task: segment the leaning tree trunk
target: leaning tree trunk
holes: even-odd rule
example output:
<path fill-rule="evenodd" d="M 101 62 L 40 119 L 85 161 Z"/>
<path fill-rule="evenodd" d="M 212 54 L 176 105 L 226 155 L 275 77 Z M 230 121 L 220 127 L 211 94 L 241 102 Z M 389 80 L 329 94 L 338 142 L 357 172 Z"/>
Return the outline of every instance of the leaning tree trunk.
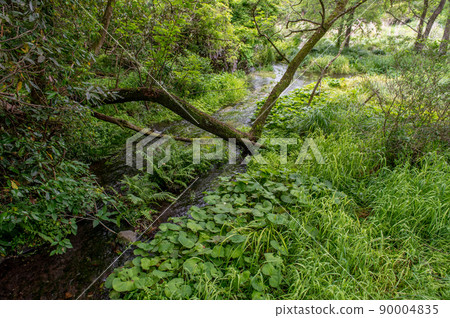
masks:
<path fill-rule="evenodd" d="M 112 16 L 113 12 L 113 8 L 115 1 L 116 0 L 108 0 L 102 20 L 102 27 L 100 31 L 99 30 L 100 36 L 97 42 L 95 42 L 92 48 L 96 56 L 97 55 L 98 55 L 103 44 L 106 38 L 108 28 L 111 21 Z"/>
<path fill-rule="evenodd" d="M 416 40 L 414 46 L 416 51 L 419 51 L 420 49 L 423 34 L 422 34 L 425 21 L 428 10 L 428 6 L 429 6 L 428 0 L 424 0 L 424 3 L 422 13 L 420 17 L 419 23 L 417 31 L 417 35 Z"/>
<path fill-rule="evenodd" d="M 448 44 L 450 36 L 450 11 L 449 11 L 445 27 L 441 43 L 439 48 L 439 52 L 441 55 L 445 55 L 447 52 Z"/>
<path fill-rule="evenodd" d="M 264 125 L 270 112 L 277 100 L 285 89 L 289 86 L 294 76 L 296 71 L 301 63 L 320 39 L 322 38 L 331 27 L 335 21 L 347 12 L 346 7 L 348 0 L 341 0 L 336 2 L 336 7 L 326 20 L 313 34 L 303 46 L 297 54 L 292 60 L 280 81 L 274 87 L 265 101 L 258 114 L 256 119 L 253 124 L 250 133 L 254 141 L 261 136 Z M 365 1 L 361 1 L 360 4 L 364 2 Z"/>

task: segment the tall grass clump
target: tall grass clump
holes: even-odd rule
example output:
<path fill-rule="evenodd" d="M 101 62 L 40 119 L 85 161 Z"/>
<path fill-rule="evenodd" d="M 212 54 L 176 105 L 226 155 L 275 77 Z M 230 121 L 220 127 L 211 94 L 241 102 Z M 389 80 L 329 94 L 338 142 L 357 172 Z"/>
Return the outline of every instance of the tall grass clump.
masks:
<path fill-rule="evenodd" d="M 352 72 L 349 59 L 342 55 L 335 60 L 327 70 L 327 74 L 339 74 L 343 75 L 347 74 L 351 74 Z M 316 58 L 311 58 L 306 68 L 308 72 L 313 72 L 320 73 L 328 64 L 334 57 L 330 55 L 324 55 Z"/>

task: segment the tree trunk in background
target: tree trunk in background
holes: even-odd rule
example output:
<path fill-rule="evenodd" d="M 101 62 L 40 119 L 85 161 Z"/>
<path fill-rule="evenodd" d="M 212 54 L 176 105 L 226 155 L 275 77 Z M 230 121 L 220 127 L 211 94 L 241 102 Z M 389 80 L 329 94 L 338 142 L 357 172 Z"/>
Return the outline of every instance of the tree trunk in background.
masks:
<path fill-rule="evenodd" d="M 100 35 L 98 41 L 94 44 L 92 48 L 96 56 L 97 55 L 98 55 L 103 44 L 106 38 L 108 28 L 112 17 L 115 0 L 108 0 L 102 20 L 102 29 L 99 31 Z"/>
<path fill-rule="evenodd" d="M 416 41 L 414 45 L 416 51 L 419 51 L 420 49 L 420 45 L 422 41 L 422 32 L 426 17 L 428 11 L 428 7 L 429 5 L 428 0 L 424 0 L 424 3 L 422 13 L 419 21 L 419 25 L 418 25 Z"/>
<path fill-rule="evenodd" d="M 355 10 L 351 11 L 347 21 L 346 31 L 345 36 L 345 42 L 344 46 L 345 48 L 349 48 L 350 44 L 351 33 L 352 31 L 352 26 L 354 18 L 354 11 Z"/>
<path fill-rule="evenodd" d="M 449 11 L 445 27 L 442 39 L 442 41 L 439 48 L 439 52 L 441 55 L 445 55 L 447 52 L 448 44 L 450 36 L 450 11 Z"/>
<path fill-rule="evenodd" d="M 340 48 L 342 43 L 342 36 L 344 27 L 344 23 L 342 21 L 339 26 L 338 31 L 336 43 L 336 48 Z"/>
<path fill-rule="evenodd" d="M 446 1 L 447 0 L 441 0 L 440 2 L 430 17 L 427 23 L 426 28 L 423 34 L 422 39 L 422 49 L 424 44 L 423 42 L 427 40 L 431 32 L 433 26 L 438 16 L 442 11 L 445 5 Z"/>
<path fill-rule="evenodd" d="M 266 121 L 275 103 L 282 93 L 290 84 L 298 68 L 301 63 L 320 39 L 322 38 L 331 27 L 335 21 L 345 13 L 348 0 L 340 0 L 342 1 L 337 1 L 335 9 L 333 11 L 323 24 L 323 25 L 316 30 L 292 60 L 288 66 L 286 71 L 281 79 L 272 90 L 258 113 L 257 117 L 252 126 L 250 134 L 254 140 L 257 140 L 261 135 Z"/>

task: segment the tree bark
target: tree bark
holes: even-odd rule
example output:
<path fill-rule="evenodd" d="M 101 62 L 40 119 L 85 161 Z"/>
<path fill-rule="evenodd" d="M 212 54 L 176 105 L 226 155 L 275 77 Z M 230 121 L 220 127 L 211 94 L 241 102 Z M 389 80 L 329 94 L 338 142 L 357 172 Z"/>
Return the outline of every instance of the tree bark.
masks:
<path fill-rule="evenodd" d="M 440 2 L 430 17 L 427 23 L 427 25 L 422 38 L 423 41 L 427 40 L 434 24 L 438 16 L 442 11 L 445 5 L 446 1 L 447 0 L 441 0 Z"/>
<path fill-rule="evenodd" d="M 424 3 L 422 13 L 420 17 L 419 23 L 417 31 L 417 35 L 414 47 L 416 51 L 419 51 L 422 40 L 422 32 L 426 17 L 428 11 L 428 7 L 429 5 L 428 0 L 424 0 Z"/>
<path fill-rule="evenodd" d="M 95 55 L 98 55 L 103 44 L 106 38 L 108 28 L 111 21 L 112 16 L 113 12 L 113 7 L 115 3 L 116 0 L 108 0 L 104 13 L 102 20 L 102 27 L 100 31 L 99 30 L 100 36 L 97 42 L 95 42 L 92 48 L 94 52 Z"/>
<path fill-rule="evenodd" d="M 134 89 L 122 89 L 116 90 L 114 96 L 108 98 L 103 100 L 103 104 L 112 104 L 136 101 L 147 101 L 157 103 L 169 109 L 196 126 L 204 130 L 224 139 L 232 138 L 236 138 L 238 143 L 242 145 L 245 145 L 242 139 L 251 139 L 247 133 L 242 132 L 227 124 L 201 111 L 190 104 L 188 102 L 177 97 L 164 90 L 155 88 L 136 88 Z"/>
<path fill-rule="evenodd" d="M 349 48 L 350 44 L 351 33 L 352 31 L 352 26 L 354 18 L 354 11 L 355 10 L 351 11 L 349 16 L 348 19 L 346 28 L 345 39 L 345 43 L 344 47 L 347 48 Z"/>
<path fill-rule="evenodd" d="M 342 22 L 339 26 L 337 36 L 336 44 L 336 48 L 340 48 L 342 43 L 342 39 L 341 39 L 343 32 L 344 27 L 344 23 Z"/>
<path fill-rule="evenodd" d="M 441 0 L 437 6 L 428 20 L 426 27 L 423 33 L 420 37 L 420 41 L 416 41 L 416 43 L 415 47 L 417 51 L 421 51 L 423 49 L 425 42 L 428 38 L 431 32 L 433 26 L 437 18 L 442 11 L 445 5 L 446 1 L 447 0 Z"/>
<path fill-rule="evenodd" d="M 264 125 L 271 110 L 279 97 L 282 93 L 290 84 L 294 76 L 296 71 L 301 63 L 315 45 L 326 33 L 337 19 L 346 13 L 346 6 L 349 0 L 338 0 L 335 8 L 333 11 L 323 24 L 323 25 L 316 30 L 292 60 L 289 65 L 285 73 L 279 82 L 275 86 L 270 93 L 260 110 L 255 121 L 254 120 L 250 133 L 254 141 L 261 136 Z"/>
<path fill-rule="evenodd" d="M 450 36 L 450 11 L 449 11 L 445 27 L 441 43 L 439 48 L 439 52 L 441 55 L 445 55 L 447 52 L 448 44 Z"/>

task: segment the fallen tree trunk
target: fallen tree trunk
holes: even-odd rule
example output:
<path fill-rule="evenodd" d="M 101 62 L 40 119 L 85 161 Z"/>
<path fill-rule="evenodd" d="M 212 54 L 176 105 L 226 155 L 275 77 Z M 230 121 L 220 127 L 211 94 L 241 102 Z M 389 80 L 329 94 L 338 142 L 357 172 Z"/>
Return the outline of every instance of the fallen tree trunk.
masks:
<path fill-rule="evenodd" d="M 242 139 L 251 139 L 247 133 L 242 132 L 231 126 L 201 111 L 186 101 L 164 90 L 155 88 L 132 88 L 130 89 L 121 89 L 114 91 L 114 95 L 103 100 L 103 104 L 110 104 L 123 103 L 135 101 L 147 101 L 159 104 L 169 109 L 196 126 L 204 130 L 224 139 L 236 138 L 239 144 L 245 145 Z"/>
<path fill-rule="evenodd" d="M 144 130 L 144 129 L 129 122 L 123 119 L 117 118 L 93 111 L 92 114 L 94 117 L 100 120 L 118 125 L 118 126 L 126 128 L 133 130 L 137 132 L 140 132 L 146 135 L 150 135 L 158 138 L 169 137 L 170 137 L 176 140 L 186 142 L 192 142 L 192 139 L 188 138 L 173 136 L 169 136 L 162 134 L 160 134 L 150 130 Z"/>

